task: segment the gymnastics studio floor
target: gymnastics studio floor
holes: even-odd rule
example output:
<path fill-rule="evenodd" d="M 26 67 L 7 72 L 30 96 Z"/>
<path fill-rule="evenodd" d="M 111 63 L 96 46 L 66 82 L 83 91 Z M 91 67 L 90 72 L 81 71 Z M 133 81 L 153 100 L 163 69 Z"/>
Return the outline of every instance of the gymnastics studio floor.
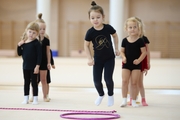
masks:
<path fill-rule="evenodd" d="M 87 65 L 87 58 L 60 58 L 58 57 L 54 58 L 55 62 L 56 69 L 51 69 L 51 75 L 50 94 L 51 102 L 43 102 L 42 95 L 41 84 L 39 87 L 38 105 L 32 105 L 31 103 L 26 105 L 20 104 L 23 100 L 23 88 L 22 65 L 22 60 L 20 57 L 14 58 L 9 58 L 1 57 L 0 60 L 0 120 L 66 120 L 65 118 L 61 118 L 60 115 L 66 113 L 73 112 L 71 113 L 78 112 L 92 111 L 101 112 L 108 112 L 114 110 L 118 112 L 112 114 L 120 114 L 120 120 L 180 120 L 180 59 L 151 59 L 151 69 L 148 74 L 144 79 L 145 90 L 147 102 L 150 106 L 144 107 L 140 104 L 139 108 L 134 108 L 130 106 L 123 108 L 119 107 L 122 101 L 121 92 L 121 59 L 116 57 L 116 64 L 114 72 L 114 82 L 115 86 L 114 95 L 114 105 L 110 107 L 107 106 L 107 93 L 102 102 L 99 106 L 95 106 L 94 101 L 98 95 L 93 85 L 92 76 L 92 68 Z M 102 118 L 111 117 L 106 115 L 73 115 L 70 117 L 80 117 L 84 120 L 88 118 L 93 120 Z M 106 94 L 107 91 L 104 84 L 104 90 Z M 139 102 L 141 98 L 139 95 Z"/>

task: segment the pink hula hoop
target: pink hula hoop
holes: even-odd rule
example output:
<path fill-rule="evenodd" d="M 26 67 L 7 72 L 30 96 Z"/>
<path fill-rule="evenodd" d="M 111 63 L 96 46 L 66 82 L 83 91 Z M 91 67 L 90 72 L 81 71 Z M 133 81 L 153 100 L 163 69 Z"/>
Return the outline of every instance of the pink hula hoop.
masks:
<path fill-rule="evenodd" d="M 74 113 L 65 113 L 60 115 L 61 118 L 70 119 L 85 120 L 106 120 L 104 119 L 108 120 L 120 118 L 120 115 L 118 114 L 110 113 L 96 112 L 78 112 Z M 71 115 L 97 115 L 110 116 L 108 117 L 101 117 L 97 118 L 93 117 L 94 118 L 89 118 L 75 117 L 71 117 Z"/>
<path fill-rule="evenodd" d="M 116 112 L 115 110 L 109 111 L 95 111 L 79 110 L 65 110 L 53 109 L 49 109 L 33 108 L 10 108 L 0 107 L 0 110 L 25 110 L 40 111 L 48 111 L 63 112 L 68 112 L 70 113 L 65 113 L 60 115 L 61 118 L 70 119 L 86 120 L 100 120 L 115 119 L 120 118 L 120 115 L 119 114 L 115 114 Z M 70 115 L 99 115 L 108 116 L 110 117 L 96 118 L 85 118 L 73 117 Z"/>

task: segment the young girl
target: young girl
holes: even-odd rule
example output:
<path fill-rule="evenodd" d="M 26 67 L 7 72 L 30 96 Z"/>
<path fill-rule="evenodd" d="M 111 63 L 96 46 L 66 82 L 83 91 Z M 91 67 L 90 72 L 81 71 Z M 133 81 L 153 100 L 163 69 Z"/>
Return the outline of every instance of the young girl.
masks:
<path fill-rule="evenodd" d="M 24 35 L 28 38 L 25 41 L 24 38 L 18 43 L 17 52 L 20 57 L 22 54 L 23 62 L 23 66 L 24 84 L 24 102 L 23 100 L 22 104 L 28 104 L 29 94 L 30 85 L 30 81 L 32 82 L 33 92 L 33 103 L 31 104 L 38 104 L 38 89 L 37 80 L 37 76 L 39 72 L 39 68 L 41 61 L 41 46 L 39 42 L 36 38 L 38 36 L 39 32 L 39 26 L 37 23 L 33 22 L 32 22 L 27 25 Z"/>
<path fill-rule="evenodd" d="M 47 73 L 47 86 L 48 90 L 47 91 L 47 95 L 50 101 L 49 94 L 49 85 L 51 82 L 50 70 L 48 70 Z M 53 57 L 51 49 L 50 48 L 51 58 L 51 66 L 54 70 L 55 68 L 55 66 Z M 38 81 L 37 81 L 39 85 L 40 79 L 40 75 L 38 73 Z M 29 100 L 29 102 L 33 102 L 33 97 Z M 33 93 L 31 94 L 33 95 Z"/>
<path fill-rule="evenodd" d="M 94 84 L 97 91 L 99 95 L 97 99 L 95 100 L 95 104 L 98 106 L 101 102 L 104 96 L 104 94 L 102 82 L 102 73 L 104 69 L 104 77 L 108 91 L 108 106 L 112 106 L 114 104 L 114 100 L 113 96 L 114 92 L 113 93 L 114 88 L 114 84 L 112 76 L 113 76 L 114 67 L 115 63 L 115 55 L 119 55 L 118 44 L 118 37 L 116 33 L 116 31 L 112 26 L 108 24 L 104 24 L 104 18 L 105 16 L 102 7 L 98 5 L 93 1 L 91 5 L 92 5 L 88 13 L 91 24 L 92 22 L 93 27 L 90 28 L 87 32 L 85 37 L 84 48 L 88 58 L 88 64 L 89 66 L 93 66 L 93 74 Z M 90 51 L 90 42 L 94 43 L 93 44 L 94 52 L 94 59 Z M 111 34 L 114 40 L 115 52 L 115 54 L 114 53 L 113 46 L 111 40 Z"/>
<path fill-rule="evenodd" d="M 140 92 L 142 99 L 141 101 L 143 106 L 148 106 L 148 104 L 146 102 L 145 96 L 145 92 L 143 82 L 143 77 L 145 72 L 145 76 L 147 74 L 147 70 L 151 69 L 150 68 L 150 53 L 148 44 L 150 43 L 147 37 L 145 36 L 144 35 L 144 29 L 143 25 L 144 27 L 142 20 L 136 17 L 133 17 L 138 20 L 141 25 L 141 32 L 140 36 L 141 36 L 144 42 L 146 48 L 147 54 L 147 56 L 143 59 L 141 69 L 141 73 L 138 85 L 138 91 L 139 89 L 138 93 Z M 130 106 L 131 104 L 131 98 L 130 100 Z"/>
<path fill-rule="evenodd" d="M 39 24 L 40 30 L 39 40 L 41 44 L 42 48 L 42 59 L 40 67 L 40 80 L 42 85 L 43 97 L 43 98 L 45 102 L 49 102 L 51 100 L 48 97 L 48 91 L 49 93 L 48 89 L 49 90 L 47 82 L 47 75 L 48 69 L 49 71 L 51 67 L 50 66 L 50 43 L 49 39 L 45 37 L 46 26 L 45 22 L 42 18 L 42 14 L 40 14 L 42 13 L 38 14 L 38 19 L 34 22 L 37 22 Z"/>
<path fill-rule="evenodd" d="M 138 20 L 133 17 L 128 19 L 127 19 L 125 23 L 125 30 L 127 31 L 128 35 L 128 37 L 124 38 L 122 41 L 121 49 L 122 63 L 123 63 L 122 68 L 122 93 L 123 101 L 121 105 L 121 107 L 125 107 L 127 104 L 127 100 L 128 86 L 129 80 L 131 77 L 132 95 L 132 106 L 134 107 L 138 107 L 137 103 L 136 105 L 137 86 L 141 71 L 141 61 L 145 58 L 146 54 L 146 51 L 144 42 L 142 38 L 140 38 L 141 29 L 141 24 Z"/>

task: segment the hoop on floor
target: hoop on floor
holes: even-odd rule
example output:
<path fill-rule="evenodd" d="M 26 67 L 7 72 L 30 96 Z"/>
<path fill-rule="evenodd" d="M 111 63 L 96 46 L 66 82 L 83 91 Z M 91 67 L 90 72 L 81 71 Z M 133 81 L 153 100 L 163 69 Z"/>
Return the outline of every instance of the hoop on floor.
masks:
<path fill-rule="evenodd" d="M 69 112 L 67 113 L 61 114 L 60 117 L 62 118 L 69 119 L 88 120 L 100 120 L 115 119 L 120 118 L 120 115 L 119 114 L 115 114 L 116 112 L 115 110 L 109 111 L 99 111 L 83 110 L 67 110 L 53 109 L 37 108 L 16 108 L 4 107 L 0 107 L 0 110 L 16 110 L 16 111 L 20 110 L 35 111 L 49 111 L 53 112 L 51 111 L 58 112 Z M 84 118 L 72 117 L 72 115 L 99 115 L 106 116 L 106 117 L 97 118 L 93 117 L 95 118 Z M 107 117 L 108 115 L 110 117 Z"/>
<path fill-rule="evenodd" d="M 109 113 L 97 112 L 76 112 L 72 113 L 65 113 L 60 115 L 61 118 L 70 119 L 86 120 L 100 120 L 111 119 L 115 119 L 120 118 L 120 115 L 118 114 Z M 72 115 L 97 115 L 110 116 L 108 117 L 102 117 L 94 118 L 96 117 L 91 118 L 87 118 L 77 117 L 72 117 Z"/>

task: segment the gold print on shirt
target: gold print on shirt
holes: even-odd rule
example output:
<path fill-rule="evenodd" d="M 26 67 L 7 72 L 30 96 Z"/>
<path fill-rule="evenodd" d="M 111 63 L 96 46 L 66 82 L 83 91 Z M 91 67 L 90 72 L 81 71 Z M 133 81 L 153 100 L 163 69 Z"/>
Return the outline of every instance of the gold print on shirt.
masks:
<path fill-rule="evenodd" d="M 97 45 L 96 48 L 98 50 L 100 50 L 104 48 L 104 47 L 109 48 L 110 43 L 109 42 L 105 36 L 101 35 L 97 36 L 95 40 Z"/>

